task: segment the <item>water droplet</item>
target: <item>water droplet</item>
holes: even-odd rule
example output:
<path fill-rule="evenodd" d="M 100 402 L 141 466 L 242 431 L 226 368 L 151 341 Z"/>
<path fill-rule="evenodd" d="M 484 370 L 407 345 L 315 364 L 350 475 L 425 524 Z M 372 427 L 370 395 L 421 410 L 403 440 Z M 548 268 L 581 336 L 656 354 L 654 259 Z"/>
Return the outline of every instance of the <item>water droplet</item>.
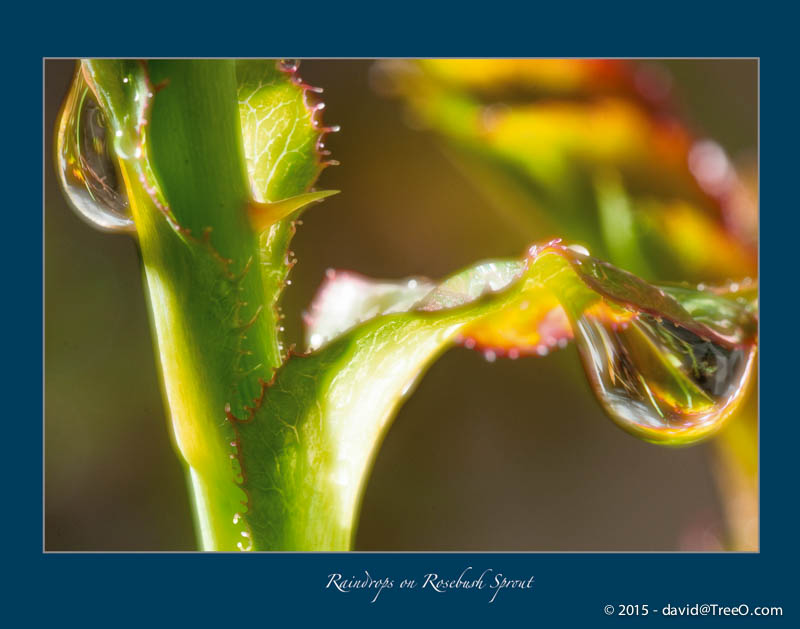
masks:
<path fill-rule="evenodd" d="M 494 351 L 490 350 L 486 350 L 483 355 L 484 355 L 485 360 L 490 363 L 495 361 L 496 359 L 496 354 Z"/>
<path fill-rule="evenodd" d="M 241 531 L 240 535 L 246 539 L 246 543 L 238 542 L 236 547 L 241 551 L 251 551 L 253 548 L 253 543 L 251 535 L 249 531 Z"/>
<path fill-rule="evenodd" d="M 61 186 L 70 204 L 79 216 L 98 229 L 115 232 L 134 232 L 134 224 L 130 214 L 129 204 L 112 146 L 112 132 L 82 74 L 77 73 L 60 115 L 56 149 L 57 171 Z"/>
<path fill-rule="evenodd" d="M 300 60 L 296 59 L 281 59 L 279 62 L 279 67 L 282 71 L 294 73 L 298 70 L 300 64 Z"/>
<path fill-rule="evenodd" d="M 659 320 L 650 314 L 629 310 L 617 315 L 629 318 L 626 326 L 612 324 L 603 308 L 588 308 L 573 323 L 575 338 L 586 372 L 600 401 L 615 422 L 626 430 L 648 441 L 682 444 L 693 442 L 714 432 L 732 412 L 746 382 L 755 353 L 754 346 L 746 344 L 724 344 L 711 333 L 705 337 L 664 317 Z"/>
<path fill-rule="evenodd" d="M 570 250 L 584 256 L 589 256 L 590 254 L 589 250 L 585 246 L 574 244 L 567 247 Z"/>

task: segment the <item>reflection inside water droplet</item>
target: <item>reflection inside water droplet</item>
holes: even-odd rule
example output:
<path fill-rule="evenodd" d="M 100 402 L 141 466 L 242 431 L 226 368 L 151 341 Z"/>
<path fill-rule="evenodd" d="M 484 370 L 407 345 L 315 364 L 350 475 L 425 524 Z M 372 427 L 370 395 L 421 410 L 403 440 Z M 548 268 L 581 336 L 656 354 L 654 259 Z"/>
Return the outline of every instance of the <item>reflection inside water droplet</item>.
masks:
<path fill-rule="evenodd" d="M 134 232 L 134 224 L 131 218 L 128 201 L 112 150 L 113 132 L 107 124 L 101 110 L 80 71 L 75 78 L 60 115 L 56 148 L 57 172 L 63 190 L 70 204 L 80 217 L 99 229 L 117 232 Z"/>
<path fill-rule="evenodd" d="M 586 372 L 595 394 L 611 418 L 621 427 L 644 440 L 672 445 L 689 444 L 708 436 L 720 428 L 742 399 L 756 353 L 757 320 L 753 303 L 737 303 L 735 294 L 712 290 L 698 291 L 685 286 L 656 287 L 616 267 L 556 243 L 532 248 L 531 277 L 549 287 L 558 298 L 567 315 Z M 549 345 L 540 345 L 544 352 L 548 351 Z"/>
<path fill-rule="evenodd" d="M 739 400 L 750 369 L 755 351 L 752 345 L 724 345 L 717 340 L 706 338 L 666 319 L 627 310 L 611 317 L 605 308 L 592 307 L 585 311 L 574 323 L 576 342 L 587 373 L 597 396 L 614 421 L 627 430 L 647 440 L 677 444 L 693 442 L 715 431 L 730 414 Z"/>

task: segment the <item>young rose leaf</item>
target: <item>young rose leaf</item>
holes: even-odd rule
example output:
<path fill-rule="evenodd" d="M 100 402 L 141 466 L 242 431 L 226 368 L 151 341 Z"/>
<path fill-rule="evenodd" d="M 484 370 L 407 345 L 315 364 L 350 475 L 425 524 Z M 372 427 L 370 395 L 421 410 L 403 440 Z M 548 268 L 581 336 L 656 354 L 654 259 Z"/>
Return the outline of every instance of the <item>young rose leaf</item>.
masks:
<path fill-rule="evenodd" d="M 310 100 L 319 90 L 303 83 L 297 74 L 297 66 L 262 60 L 241 60 L 236 63 L 238 87 L 238 101 L 246 161 L 255 205 L 251 207 L 250 216 L 260 240 L 259 266 L 267 299 L 266 307 L 274 317 L 275 334 L 281 338 L 276 310 L 288 275 L 295 262 L 288 247 L 295 232 L 294 222 L 299 215 L 299 209 L 310 202 L 329 196 L 333 191 L 307 193 L 324 167 L 335 162 L 325 161 L 327 153 L 322 146 L 324 136 L 337 128 L 321 126 L 318 117 L 323 103 L 310 104 Z M 307 202 L 295 205 L 292 200 Z"/>
<path fill-rule="evenodd" d="M 242 549 L 327 549 L 348 547 L 366 471 L 396 409 L 428 365 L 454 341 L 485 332 L 488 326 L 509 326 L 506 338 L 516 340 L 542 336 L 541 325 L 550 319 L 558 339 L 574 336 L 592 386 L 601 403 L 618 424 L 645 439 L 666 444 L 690 443 L 714 432 L 731 412 L 749 374 L 755 350 L 751 311 L 734 300 L 724 299 L 718 320 L 713 315 L 714 297 L 686 288 L 671 294 L 611 266 L 554 242 L 532 248 L 523 261 L 495 261 L 474 266 L 436 285 L 417 278 L 398 283 L 374 282 L 347 274 L 332 274 L 310 311 L 309 336 L 323 345 L 311 354 L 290 357 L 244 415 L 228 414 L 238 433 L 234 446 L 248 500 L 234 517 L 243 527 Z M 537 337 L 535 346 L 500 346 L 496 351 L 530 351 L 543 342 Z M 522 310 L 533 314 L 521 318 L 508 315 Z M 702 311 L 703 321 L 693 318 L 691 310 Z"/>

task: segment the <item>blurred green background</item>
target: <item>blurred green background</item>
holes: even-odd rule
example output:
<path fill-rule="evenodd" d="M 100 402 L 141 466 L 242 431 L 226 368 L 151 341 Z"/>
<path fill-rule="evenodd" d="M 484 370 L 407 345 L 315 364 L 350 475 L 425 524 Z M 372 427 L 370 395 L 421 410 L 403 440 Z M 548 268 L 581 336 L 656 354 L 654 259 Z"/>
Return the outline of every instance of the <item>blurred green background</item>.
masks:
<path fill-rule="evenodd" d="M 574 347 L 544 357 L 486 363 L 479 353 L 453 348 L 434 365 L 398 415 L 379 454 L 365 494 L 355 546 L 357 550 L 634 550 L 715 549 L 724 530 L 709 444 L 675 450 L 644 443 L 618 430 L 602 413 L 586 383 Z M 99 233 L 79 220 L 63 201 L 50 161 L 45 162 L 45 544 L 46 550 L 193 550 L 196 544 L 183 470 L 173 451 L 158 382 L 136 247 L 129 237 Z M 446 158 L 432 136 L 407 126 L 401 103 L 380 97 L 370 86 L 371 62 L 304 60 L 300 69 L 303 80 L 325 88 L 325 121 L 343 129 L 325 141 L 342 165 L 324 170 L 318 186 L 343 192 L 307 212 L 292 247 L 299 258 L 285 302 L 289 339 L 301 344 L 300 313 L 309 303 L 328 267 L 352 269 L 373 277 L 441 276 L 482 258 L 519 255 L 532 239 L 504 222 Z M 696 130 L 719 141 L 737 160 L 755 160 L 757 148 L 757 62 L 749 60 L 683 60 L 658 63 L 672 74 L 675 96 Z M 48 60 L 45 65 L 45 135 L 49 148 L 58 111 L 75 67 L 70 60 Z"/>

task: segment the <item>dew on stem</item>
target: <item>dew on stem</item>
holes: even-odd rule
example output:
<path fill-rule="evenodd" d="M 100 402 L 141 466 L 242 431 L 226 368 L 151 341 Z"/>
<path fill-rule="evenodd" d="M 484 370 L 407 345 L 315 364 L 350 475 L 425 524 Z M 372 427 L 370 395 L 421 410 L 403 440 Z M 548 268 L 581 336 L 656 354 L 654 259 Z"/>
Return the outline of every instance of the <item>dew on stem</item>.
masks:
<path fill-rule="evenodd" d="M 56 146 L 56 170 L 65 196 L 76 213 L 89 224 L 101 230 L 115 232 L 134 232 L 134 226 L 124 185 L 117 169 L 111 137 L 114 133 L 82 75 L 78 73 L 73 83 L 60 115 Z"/>

